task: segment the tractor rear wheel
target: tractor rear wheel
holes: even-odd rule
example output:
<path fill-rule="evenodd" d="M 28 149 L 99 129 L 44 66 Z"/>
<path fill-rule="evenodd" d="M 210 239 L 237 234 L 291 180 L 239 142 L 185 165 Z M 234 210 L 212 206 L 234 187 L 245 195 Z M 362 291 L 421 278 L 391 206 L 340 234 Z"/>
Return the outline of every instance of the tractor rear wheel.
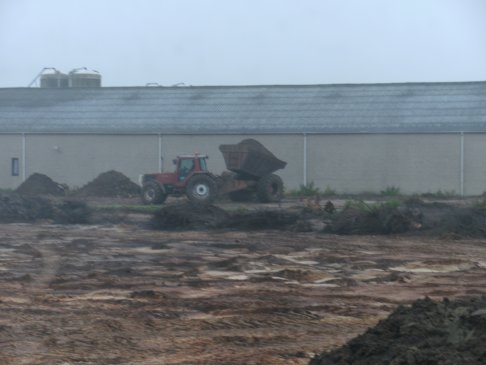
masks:
<path fill-rule="evenodd" d="M 215 199 L 217 195 L 217 185 L 213 178 L 207 175 L 194 175 L 189 181 L 187 185 L 186 192 L 187 197 L 192 203 L 197 204 L 211 204 Z"/>
<path fill-rule="evenodd" d="M 257 197 L 260 202 L 265 203 L 274 202 L 278 202 L 282 199 L 283 193 L 283 181 L 278 175 L 272 174 L 261 177 L 257 184 Z"/>
<path fill-rule="evenodd" d="M 161 186 L 155 181 L 149 181 L 144 183 L 142 187 L 142 199 L 145 204 L 160 204 L 164 203 L 167 197 L 167 194 Z"/>

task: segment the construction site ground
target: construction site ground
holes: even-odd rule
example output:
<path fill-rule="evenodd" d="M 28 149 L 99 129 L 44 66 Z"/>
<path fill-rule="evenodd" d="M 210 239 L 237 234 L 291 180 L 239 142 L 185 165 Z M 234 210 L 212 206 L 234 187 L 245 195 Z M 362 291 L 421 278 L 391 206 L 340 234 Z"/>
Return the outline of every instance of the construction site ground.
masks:
<path fill-rule="evenodd" d="M 384 318 L 400 304 L 408 304 L 426 296 L 436 299 L 486 295 L 486 239 L 423 237 L 417 235 L 341 236 L 316 232 L 211 230 L 195 231 L 160 231 L 147 228 L 143 223 L 150 219 L 149 215 L 135 213 L 121 223 L 92 225 L 55 225 L 50 222 L 0 224 L 0 363 L 6 365 L 132 364 L 137 365 L 168 364 L 242 364 L 307 364 L 314 354 L 340 346 Z M 224 209 L 262 209 L 258 204 L 221 203 Z M 292 200 L 281 205 L 281 210 L 300 203 Z M 99 204 L 114 204 L 113 200 L 100 200 Z M 125 200 L 116 204 L 130 204 L 132 200 Z"/>

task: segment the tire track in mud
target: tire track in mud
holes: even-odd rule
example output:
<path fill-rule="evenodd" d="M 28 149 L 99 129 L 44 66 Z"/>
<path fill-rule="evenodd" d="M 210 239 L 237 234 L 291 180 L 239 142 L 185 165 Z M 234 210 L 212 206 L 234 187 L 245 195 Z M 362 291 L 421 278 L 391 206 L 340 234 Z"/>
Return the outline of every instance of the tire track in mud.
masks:
<path fill-rule="evenodd" d="M 479 241 L 424 241 L 410 238 L 355 237 L 269 232 L 181 232 L 173 233 L 144 231 L 128 226 L 98 227 L 72 227 L 0 225 L 8 240 L 0 240 L 8 249 L 1 251 L 0 262 L 8 271 L 0 273 L 0 350 L 5 364 L 56 364 L 206 364 L 266 364 L 273 365 L 306 364 L 313 353 L 338 346 L 376 323 L 399 304 L 408 303 L 424 295 L 459 295 L 486 293 L 486 257 L 486 247 Z M 423 267 L 434 264 L 435 272 L 423 272 Z M 28 273 L 32 280 L 19 280 Z"/>

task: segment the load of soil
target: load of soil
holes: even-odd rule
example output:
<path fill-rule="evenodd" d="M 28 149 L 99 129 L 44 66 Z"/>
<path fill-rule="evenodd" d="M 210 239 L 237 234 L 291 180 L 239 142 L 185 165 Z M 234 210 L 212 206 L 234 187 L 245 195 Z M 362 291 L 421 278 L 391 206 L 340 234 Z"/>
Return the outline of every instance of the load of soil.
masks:
<path fill-rule="evenodd" d="M 482 209 L 463 207 L 458 207 L 442 203 L 425 203 L 418 199 L 410 199 L 397 206 L 392 206 L 385 204 L 374 206 L 359 205 L 346 207 L 343 211 L 334 215 L 331 221 L 325 228 L 324 232 L 339 234 L 395 234 L 407 232 L 438 236 L 450 236 L 458 238 L 465 237 L 486 237 L 486 210 Z"/>
<path fill-rule="evenodd" d="M 43 174 L 38 173 L 34 173 L 27 178 L 16 190 L 17 193 L 24 195 L 47 195 L 60 196 L 65 195 L 67 188 L 66 186 L 53 181 L 52 179 L 47 176 Z"/>
<path fill-rule="evenodd" d="M 222 209 L 212 205 L 194 205 L 190 203 L 165 206 L 154 214 L 152 221 L 152 226 L 156 229 L 166 230 L 203 229 L 227 229 L 250 230 L 290 228 L 295 224 L 299 217 L 297 214 L 283 211 L 270 210 L 248 211 L 228 213 Z"/>
<path fill-rule="evenodd" d="M 410 365 L 426 364 L 431 365 L 455 365 L 460 364 L 477 365 L 486 363 L 486 297 L 451 301 L 445 299 L 441 302 L 435 302 L 427 298 L 416 301 L 410 308 L 400 306 L 386 319 L 379 322 L 377 326 L 347 343 L 342 347 L 331 352 L 321 354 L 310 361 L 309 365 L 387 365 L 391 364 Z"/>
<path fill-rule="evenodd" d="M 76 191 L 75 195 L 84 196 L 111 197 L 121 197 L 126 198 L 138 196 L 140 193 L 140 187 L 123 174 L 116 171 L 112 170 L 101 174 L 92 181 Z"/>
<path fill-rule="evenodd" d="M 50 220 L 55 223 L 64 224 L 83 224 L 88 222 L 91 212 L 88 206 L 84 202 L 70 201 L 53 202 L 44 198 L 32 196 L 25 196 L 15 193 L 9 194 L 0 194 L 0 223 L 13 223 L 32 222 L 42 220 Z"/>

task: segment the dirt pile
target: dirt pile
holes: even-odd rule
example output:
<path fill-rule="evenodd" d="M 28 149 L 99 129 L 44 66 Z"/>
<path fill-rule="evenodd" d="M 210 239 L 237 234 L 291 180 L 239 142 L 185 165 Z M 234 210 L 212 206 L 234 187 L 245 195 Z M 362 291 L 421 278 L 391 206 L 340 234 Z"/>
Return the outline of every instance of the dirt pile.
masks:
<path fill-rule="evenodd" d="M 25 196 L 14 193 L 10 194 L 0 194 L 0 223 L 7 223 L 32 222 L 40 220 L 51 220 L 55 223 L 64 224 L 83 224 L 88 222 L 91 212 L 87 205 L 83 202 L 71 201 L 63 201 L 55 203 L 43 198 L 31 196 Z"/>
<path fill-rule="evenodd" d="M 322 354 L 314 358 L 308 365 L 387 365 L 391 364 L 410 365 L 426 364 L 431 365 L 455 365 L 460 364 L 477 365 L 486 363 L 486 297 L 452 301 L 445 299 L 437 304 L 428 298 L 416 301 L 410 308 L 402 307 L 397 308 L 389 317 L 362 335 L 352 340 L 342 347 L 334 351 Z"/>
<path fill-rule="evenodd" d="M 52 179 L 47 176 L 43 174 L 38 173 L 34 173 L 27 178 L 16 190 L 17 193 L 24 195 L 45 195 L 62 196 L 66 194 L 67 188 L 66 186 L 53 181 Z"/>
<path fill-rule="evenodd" d="M 29 222 L 41 219 L 49 219 L 53 213 L 53 208 L 51 203 L 47 200 L 42 198 L 31 196 L 24 196 L 14 193 L 12 194 L 0 194 L 0 222 L 4 223 L 23 222 Z"/>
<path fill-rule="evenodd" d="M 409 232 L 437 236 L 452 236 L 457 238 L 466 237 L 486 237 L 486 209 L 459 207 L 441 203 L 425 203 L 417 199 L 410 199 L 399 204 L 392 205 L 385 203 L 377 205 L 370 205 L 360 202 L 349 205 L 337 214 L 333 215 L 331 220 L 324 230 L 328 233 L 343 234 L 396 234 Z"/>
<path fill-rule="evenodd" d="M 154 214 L 152 221 L 152 227 L 156 229 L 167 230 L 202 229 L 227 229 L 250 230 L 273 229 L 291 229 L 299 219 L 298 215 L 294 213 L 276 210 L 245 211 L 228 213 L 222 209 L 212 205 L 194 205 L 190 203 L 165 206 Z"/>
<path fill-rule="evenodd" d="M 345 207 L 325 228 L 325 232 L 340 234 L 392 234 L 408 232 L 422 228 L 422 223 L 423 215 L 420 209 L 404 204 L 397 207 L 385 204 L 371 206 L 361 202 Z"/>
<path fill-rule="evenodd" d="M 208 229 L 213 228 L 217 228 L 221 223 L 227 219 L 227 213 L 222 209 L 212 205 L 194 205 L 188 202 L 186 203 L 166 206 L 157 211 L 152 218 L 152 227 L 156 229 L 167 230 Z"/>
<path fill-rule="evenodd" d="M 297 214 L 280 210 L 262 210 L 258 211 L 250 211 L 238 212 L 228 215 L 226 219 L 218 225 L 221 228 L 229 228 L 243 230 L 281 229 L 291 229 L 300 218 Z"/>
<path fill-rule="evenodd" d="M 140 193 L 140 187 L 123 174 L 116 171 L 112 170 L 101 174 L 92 181 L 76 191 L 75 195 L 82 196 L 114 197 L 122 197 L 126 198 L 138 196 Z"/>

